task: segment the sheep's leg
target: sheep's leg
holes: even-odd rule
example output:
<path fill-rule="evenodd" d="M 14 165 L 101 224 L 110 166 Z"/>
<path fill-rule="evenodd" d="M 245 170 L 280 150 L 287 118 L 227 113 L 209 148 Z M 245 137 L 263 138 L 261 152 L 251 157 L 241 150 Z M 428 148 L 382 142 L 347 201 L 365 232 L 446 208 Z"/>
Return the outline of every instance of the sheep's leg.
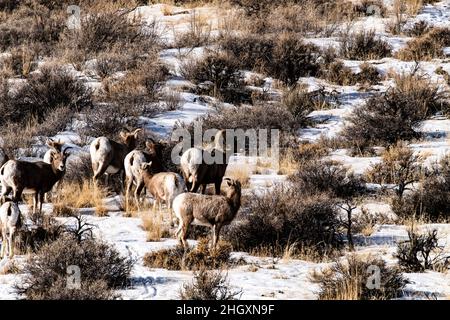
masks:
<path fill-rule="evenodd" d="M 6 231 L 4 230 L 2 230 L 2 243 L 1 254 L 1 258 L 4 258 L 6 249 L 7 242 Z"/>
<path fill-rule="evenodd" d="M 125 198 L 125 207 L 127 211 L 129 207 L 129 199 L 132 187 L 133 182 L 133 178 L 129 178 L 127 179 L 126 180 Z"/>
<path fill-rule="evenodd" d="M 184 222 L 183 224 L 182 222 L 182 228 L 180 233 L 180 237 L 179 238 L 182 245 L 185 249 L 188 248 L 187 239 L 187 235 L 189 228 L 190 223 L 188 223 Z"/>
<path fill-rule="evenodd" d="M 41 192 L 39 195 L 39 214 L 42 214 L 42 208 L 44 199 L 45 193 Z"/>
<path fill-rule="evenodd" d="M 206 194 L 207 184 L 202 184 L 202 194 Z"/>
<path fill-rule="evenodd" d="M 35 192 L 33 198 L 33 214 L 36 214 L 37 212 L 38 200 L 38 196 L 39 196 L 38 192 Z"/>
<path fill-rule="evenodd" d="M 212 229 L 213 236 L 212 239 L 212 249 L 214 249 L 215 251 L 216 246 L 219 239 L 221 227 L 218 225 L 214 225 Z"/>
<path fill-rule="evenodd" d="M 155 198 L 153 202 L 153 209 L 152 210 L 154 214 L 156 213 L 157 199 Z"/>
<path fill-rule="evenodd" d="M 9 258 L 12 258 L 14 255 L 14 246 L 13 237 L 15 230 L 15 228 L 12 228 L 10 231 L 9 238 L 8 236 L 9 253 Z"/>
<path fill-rule="evenodd" d="M 101 162 L 103 163 L 93 165 L 94 173 L 93 181 L 96 186 L 99 179 L 106 171 L 109 165 L 105 162 Z M 107 179 L 107 183 L 109 183 L 108 179 Z M 107 178 L 109 178 L 109 174 L 108 176 Z M 95 169 L 94 167 L 95 165 Z"/>
<path fill-rule="evenodd" d="M 13 190 L 12 187 L 8 187 L 4 186 L 3 185 L 1 198 L 0 200 L 0 204 L 3 204 L 6 200 L 6 196 Z"/>
<path fill-rule="evenodd" d="M 22 196 L 23 188 L 13 188 L 13 197 L 12 201 L 17 203 L 22 200 Z"/>
<path fill-rule="evenodd" d="M 220 195 L 221 190 L 220 189 L 221 185 L 221 181 L 216 181 L 215 184 L 215 189 L 216 195 Z"/>

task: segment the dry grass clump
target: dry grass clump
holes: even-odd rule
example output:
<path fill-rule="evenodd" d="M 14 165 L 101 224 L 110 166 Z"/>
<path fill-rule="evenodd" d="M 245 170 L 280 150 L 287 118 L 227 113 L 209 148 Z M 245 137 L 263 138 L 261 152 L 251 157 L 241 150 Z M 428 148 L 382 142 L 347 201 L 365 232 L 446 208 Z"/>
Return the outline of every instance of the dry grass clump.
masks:
<path fill-rule="evenodd" d="M 450 29 L 444 28 L 432 28 L 431 30 L 416 38 L 412 40 L 408 43 L 407 47 L 401 50 L 397 53 L 397 57 L 402 60 L 409 61 L 413 61 L 430 60 L 434 58 L 440 58 L 444 57 L 443 48 L 450 46 Z"/>
<path fill-rule="evenodd" d="M 397 298 L 402 296 L 402 291 L 407 284 L 407 280 L 403 278 L 402 274 L 398 268 L 392 267 L 388 267 L 383 259 L 374 257 L 362 258 L 355 255 L 351 255 L 344 261 L 337 262 L 328 269 L 317 271 L 312 275 L 313 281 L 320 284 L 319 300 L 387 300 Z M 380 277 L 378 284 L 375 278 L 377 270 Z"/>
<path fill-rule="evenodd" d="M 226 172 L 226 176 L 238 181 L 241 183 L 242 188 L 249 188 L 250 186 L 250 177 L 252 173 L 249 167 L 248 167 L 244 165 L 238 165 L 234 166 L 228 166 Z"/>
<path fill-rule="evenodd" d="M 221 271 L 210 271 L 205 268 L 202 268 L 198 271 L 194 272 L 194 279 L 192 283 L 188 283 L 183 285 L 180 291 L 180 296 L 181 300 L 235 300 L 235 297 L 241 294 L 241 291 L 234 291 L 229 288 L 229 286 L 226 275 L 223 275 Z"/>
<path fill-rule="evenodd" d="M 168 223 L 164 221 L 164 214 L 158 211 L 157 213 L 150 212 L 149 214 L 145 214 L 141 216 L 142 222 L 142 227 L 147 233 L 147 241 L 151 242 L 155 241 L 159 241 L 163 238 L 167 238 L 171 237 L 170 231 Z"/>
<path fill-rule="evenodd" d="M 143 257 L 144 265 L 150 268 L 162 268 L 170 270 L 198 270 L 202 268 L 213 269 L 219 269 L 231 264 L 230 255 L 232 248 L 230 244 L 224 241 L 219 241 L 216 250 L 209 249 L 208 238 L 203 238 L 198 241 L 197 247 L 186 250 L 180 246 L 168 249 L 164 249 L 157 251 L 148 253 Z"/>
<path fill-rule="evenodd" d="M 106 190 L 99 186 L 94 186 L 92 180 L 84 180 L 81 185 L 75 182 L 64 182 L 59 186 L 57 194 L 53 202 L 54 206 L 62 213 L 66 213 L 77 208 L 94 208 L 96 215 L 101 216 L 107 215 L 108 211 L 104 204 L 103 199 L 106 198 L 107 194 Z"/>

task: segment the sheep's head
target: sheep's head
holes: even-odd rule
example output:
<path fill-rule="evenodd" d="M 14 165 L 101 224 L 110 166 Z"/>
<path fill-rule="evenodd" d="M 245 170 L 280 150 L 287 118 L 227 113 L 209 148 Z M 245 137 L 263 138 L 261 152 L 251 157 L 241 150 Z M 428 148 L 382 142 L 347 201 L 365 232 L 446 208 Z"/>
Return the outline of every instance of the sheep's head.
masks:
<path fill-rule="evenodd" d="M 126 132 L 122 131 L 120 132 L 120 136 L 125 145 L 126 145 L 130 148 L 134 148 L 136 146 L 136 142 L 138 137 L 138 133 L 143 130 L 141 129 L 137 129 L 131 132 Z"/>
<path fill-rule="evenodd" d="M 151 173 L 151 167 L 152 163 L 151 161 L 147 163 L 142 163 L 140 166 L 139 171 L 141 174 L 145 172 Z"/>
<path fill-rule="evenodd" d="M 65 143 L 60 140 L 58 140 L 56 141 L 50 138 L 46 140 L 47 147 L 48 146 L 53 149 L 57 151 L 57 152 L 61 152 L 62 148 L 64 144 Z"/>
<path fill-rule="evenodd" d="M 59 171 L 64 172 L 66 168 L 66 163 L 67 159 L 70 155 L 70 153 L 68 152 L 71 148 L 72 147 L 68 147 L 62 152 L 56 152 L 52 154 L 52 164 L 55 169 Z"/>
<path fill-rule="evenodd" d="M 149 154 L 153 156 L 157 156 L 160 152 L 160 149 L 161 145 L 156 142 L 152 141 L 154 140 L 148 140 L 150 141 L 146 141 L 145 146 L 146 144 L 146 149 Z"/>
<path fill-rule="evenodd" d="M 233 196 L 234 195 L 238 195 L 240 198 L 241 192 L 241 183 L 237 180 L 236 180 L 229 178 L 225 178 L 223 179 L 227 188 L 226 189 L 226 196 L 229 197 Z"/>

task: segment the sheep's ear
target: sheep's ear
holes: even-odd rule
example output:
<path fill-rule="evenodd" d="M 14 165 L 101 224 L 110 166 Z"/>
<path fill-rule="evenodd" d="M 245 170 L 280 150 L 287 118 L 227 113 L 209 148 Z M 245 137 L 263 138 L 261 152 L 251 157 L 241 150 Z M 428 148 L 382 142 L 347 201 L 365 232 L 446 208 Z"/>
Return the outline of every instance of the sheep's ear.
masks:
<path fill-rule="evenodd" d="M 136 129 L 134 132 L 133 130 L 133 135 L 137 138 L 138 133 L 142 131 L 142 130 L 143 129 L 140 128 Z"/>
<path fill-rule="evenodd" d="M 47 138 L 46 141 L 47 146 L 52 147 L 53 147 L 54 143 L 54 142 L 51 138 Z"/>
<path fill-rule="evenodd" d="M 155 147 L 155 143 L 152 141 L 146 141 L 146 145 L 147 149 L 154 149 Z"/>
<path fill-rule="evenodd" d="M 127 138 L 127 134 L 123 131 L 120 131 L 119 134 L 120 137 L 125 140 Z"/>
<path fill-rule="evenodd" d="M 231 185 L 232 187 L 232 180 L 229 178 L 225 178 L 224 181 L 228 184 L 226 185 L 230 187 Z"/>

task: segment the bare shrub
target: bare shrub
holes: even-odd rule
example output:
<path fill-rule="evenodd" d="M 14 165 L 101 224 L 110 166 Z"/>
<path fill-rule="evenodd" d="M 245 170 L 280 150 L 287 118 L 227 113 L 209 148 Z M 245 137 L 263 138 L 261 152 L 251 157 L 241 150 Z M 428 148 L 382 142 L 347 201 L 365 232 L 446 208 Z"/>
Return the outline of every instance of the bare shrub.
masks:
<path fill-rule="evenodd" d="M 52 48 L 59 40 L 62 33 L 65 27 L 65 12 L 58 10 L 53 11 L 46 7 L 36 3 L 30 2 L 30 4 L 23 4 L 4 17 L 0 23 L 0 50 L 5 51 L 10 48 L 19 46 L 28 43 L 38 43 L 41 52 L 47 54 L 51 52 Z"/>
<path fill-rule="evenodd" d="M 23 85 L 15 92 L 11 92 L 6 84 L 3 84 L 3 90 L 5 90 L 2 95 L 6 100 L 0 102 L 0 110 L 3 116 L 0 122 L 0 124 L 7 121 L 23 123 L 33 118 L 40 122 L 44 121 L 48 114 L 62 107 L 66 107 L 72 112 L 79 111 L 91 105 L 91 90 L 85 86 L 83 82 L 72 75 L 70 71 L 61 66 L 45 66 L 40 69 L 40 72 L 30 76 L 27 82 Z"/>
<path fill-rule="evenodd" d="M 185 61 L 182 66 L 181 71 L 183 76 L 198 85 L 201 93 L 203 92 L 222 99 L 227 102 L 235 102 L 240 100 L 240 96 L 244 94 L 243 82 L 243 78 L 240 70 L 238 61 L 231 55 L 221 52 L 208 51 L 204 57 L 194 60 Z"/>
<path fill-rule="evenodd" d="M 265 71 L 270 63 L 273 55 L 273 50 L 275 45 L 273 39 L 270 37 L 262 35 L 250 34 L 246 34 L 242 35 L 230 35 L 225 37 L 219 42 L 222 49 L 236 57 L 239 64 L 240 68 L 244 69 L 253 70 Z"/>
<path fill-rule="evenodd" d="M 219 271 L 209 271 L 202 267 L 200 270 L 194 273 L 194 280 L 192 283 L 184 284 L 180 291 L 180 296 L 181 300 L 235 300 L 235 297 L 241 294 L 241 291 L 232 291 L 229 287 L 226 275 L 224 275 Z"/>
<path fill-rule="evenodd" d="M 351 145 L 362 154 L 369 146 L 379 144 L 387 145 L 395 143 L 400 140 L 409 140 L 420 137 L 420 133 L 418 131 L 421 121 L 440 110 L 445 110 L 448 108 L 445 101 L 446 93 L 440 91 L 438 86 L 423 78 L 417 75 L 403 75 L 395 77 L 396 87 L 390 88 L 385 94 L 375 96 L 369 99 L 366 104 L 354 110 L 353 115 L 349 117 L 349 125 L 343 130 L 343 136 Z"/>
<path fill-rule="evenodd" d="M 349 67 L 345 66 L 342 61 L 336 61 L 326 65 L 321 69 L 320 76 L 330 82 L 334 84 L 343 85 L 354 85 L 357 81 L 357 77 L 352 71 Z"/>
<path fill-rule="evenodd" d="M 408 282 L 404 278 L 398 268 L 392 267 L 388 267 L 383 259 L 374 257 L 370 257 L 365 259 L 358 257 L 355 255 L 351 255 L 344 261 L 337 262 L 327 269 L 317 272 L 312 275 L 313 280 L 320 285 L 319 299 L 324 300 L 388 300 L 400 297 L 402 296 L 402 291 Z M 373 273 L 374 266 L 379 267 L 381 279 L 379 288 L 371 287 L 373 281 L 370 277 Z"/>
<path fill-rule="evenodd" d="M 251 251 L 262 247 L 269 247 L 273 255 L 283 255 L 286 246 L 292 246 L 292 254 L 300 253 L 303 248 L 313 248 L 320 256 L 341 247 L 341 240 L 338 230 L 338 220 L 334 202 L 325 196 L 305 197 L 300 188 L 277 186 L 259 196 L 254 195 L 247 201 L 248 205 L 242 211 L 236 222 L 232 223 L 225 234 L 226 239 L 231 242 L 235 250 Z"/>
<path fill-rule="evenodd" d="M 402 219 L 407 219 L 415 216 L 430 222 L 448 221 L 450 209 L 450 168 L 448 158 L 448 156 L 441 161 L 441 165 L 434 169 L 431 174 L 426 174 L 426 178 L 422 182 L 419 188 L 409 194 L 407 194 L 400 200 L 394 199 L 391 206 L 395 214 Z"/>
<path fill-rule="evenodd" d="M 181 33 L 175 33 L 175 48 L 192 48 L 201 47 L 206 45 L 210 43 L 211 37 L 211 30 L 212 26 L 208 23 L 203 18 L 196 10 L 192 10 L 190 15 L 189 26 L 188 30 Z"/>
<path fill-rule="evenodd" d="M 346 34 L 343 34 L 340 39 L 340 55 L 348 59 L 359 60 L 366 60 L 379 59 L 390 56 L 392 48 L 390 46 L 387 42 L 379 38 L 377 38 L 374 31 L 363 31 Z"/>
<path fill-rule="evenodd" d="M 360 65 L 360 71 L 356 76 L 357 82 L 363 85 L 366 84 L 370 85 L 374 85 L 378 84 L 381 80 L 381 76 L 377 68 L 372 65 L 368 63 L 364 63 Z"/>
<path fill-rule="evenodd" d="M 210 250 L 208 243 L 208 238 L 201 238 L 195 248 L 190 248 L 186 251 L 180 246 L 169 249 L 164 249 L 157 251 L 148 253 L 143 257 L 144 265 L 150 268 L 162 268 L 170 270 L 198 270 L 202 268 L 215 269 L 225 267 L 233 262 L 230 257 L 232 246 L 228 243 L 224 241 L 219 241 L 216 250 Z"/>
<path fill-rule="evenodd" d="M 305 43 L 297 35 L 290 33 L 280 35 L 275 41 L 275 44 L 272 63 L 268 67 L 268 71 L 270 75 L 282 81 L 288 85 L 293 85 L 302 77 L 309 76 L 313 76 L 318 73 L 319 67 L 317 61 L 317 56 L 318 48 L 314 45 Z"/>
<path fill-rule="evenodd" d="M 107 299 L 118 298 L 112 290 L 116 288 L 123 288 L 129 284 L 129 277 L 134 262 L 129 258 L 122 257 L 111 245 L 92 239 L 85 239 L 80 242 L 68 235 L 42 247 L 36 256 L 31 257 L 24 269 L 26 276 L 22 284 L 16 287 L 19 294 L 23 294 L 28 299 L 42 299 L 46 300 L 61 299 Z M 81 290 L 73 289 L 67 286 L 67 270 L 68 266 L 79 266 L 81 273 Z"/>
<path fill-rule="evenodd" d="M 417 22 L 410 28 L 405 32 L 408 36 L 415 37 L 419 37 L 429 32 L 430 30 L 430 26 L 427 21 L 423 20 L 421 20 Z"/>
<path fill-rule="evenodd" d="M 444 255 L 443 248 L 438 245 L 437 230 L 430 231 L 426 234 L 419 234 L 411 230 L 408 231 L 409 240 L 399 243 L 398 242 L 396 257 L 399 261 L 399 265 L 407 272 L 423 272 L 426 270 L 448 270 L 450 263 L 450 256 Z"/>
<path fill-rule="evenodd" d="M 421 165 L 418 163 L 419 157 L 415 155 L 412 149 L 407 146 L 404 142 L 399 142 L 394 146 L 390 146 L 384 153 L 382 157 L 382 162 L 375 165 L 370 169 L 368 171 L 366 175 L 369 182 L 381 184 L 394 184 L 396 193 L 399 198 L 402 198 L 405 191 L 409 190 L 408 186 L 419 180 L 421 175 Z"/>
<path fill-rule="evenodd" d="M 291 177 L 291 181 L 297 184 L 300 189 L 303 193 L 311 195 L 319 193 L 328 193 L 333 196 L 341 198 L 350 198 L 362 193 L 364 191 L 364 187 L 362 179 L 356 176 L 341 164 L 331 161 L 323 161 L 317 160 L 304 163 L 295 174 Z"/>
<path fill-rule="evenodd" d="M 76 48 L 82 52 L 88 57 L 111 48 L 119 48 L 123 51 L 129 51 L 134 50 L 141 53 L 152 51 L 157 45 L 159 40 L 157 34 L 147 32 L 152 30 L 151 26 L 148 26 L 137 17 L 130 19 L 127 15 L 129 10 L 106 10 L 98 11 L 92 10 L 89 14 L 82 17 L 81 24 L 81 29 L 67 30 L 64 35 L 63 45 L 69 44 L 68 48 Z"/>

